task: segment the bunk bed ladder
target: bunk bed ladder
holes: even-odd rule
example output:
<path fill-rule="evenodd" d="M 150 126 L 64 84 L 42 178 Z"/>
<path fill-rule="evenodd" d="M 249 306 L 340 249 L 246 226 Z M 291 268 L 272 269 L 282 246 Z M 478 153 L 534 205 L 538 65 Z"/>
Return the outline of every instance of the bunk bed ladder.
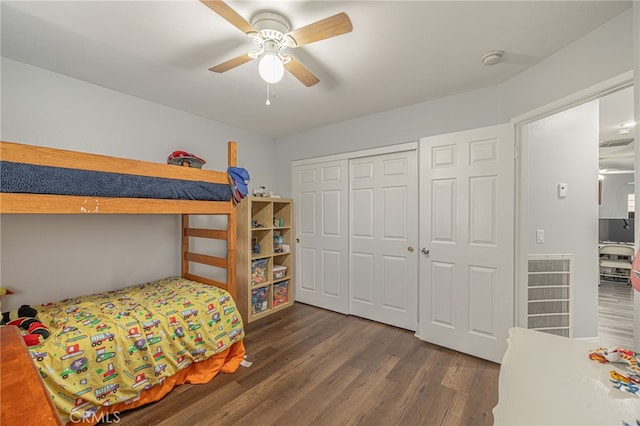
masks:
<path fill-rule="evenodd" d="M 191 228 L 189 224 L 189 214 L 182 214 L 182 276 L 188 279 L 220 287 L 225 289 L 235 298 L 237 294 L 236 261 L 236 240 L 237 220 L 236 209 L 233 199 L 228 202 L 230 207 L 227 215 L 227 229 L 213 229 Z M 220 257 L 195 253 L 190 250 L 190 237 L 205 238 L 227 241 L 227 253 L 226 257 Z M 190 262 L 213 266 L 219 268 L 226 269 L 227 273 L 227 283 L 197 275 L 190 272 Z M 232 141 L 228 143 L 228 167 L 237 167 L 237 152 L 236 143 Z"/>

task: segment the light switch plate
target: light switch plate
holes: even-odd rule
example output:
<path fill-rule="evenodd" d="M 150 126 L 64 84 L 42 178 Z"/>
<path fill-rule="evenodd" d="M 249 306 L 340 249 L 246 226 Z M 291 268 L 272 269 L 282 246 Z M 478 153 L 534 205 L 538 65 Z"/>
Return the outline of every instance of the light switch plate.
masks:
<path fill-rule="evenodd" d="M 558 197 L 563 198 L 565 198 L 567 195 L 568 187 L 567 183 L 559 183 L 558 186 Z"/>

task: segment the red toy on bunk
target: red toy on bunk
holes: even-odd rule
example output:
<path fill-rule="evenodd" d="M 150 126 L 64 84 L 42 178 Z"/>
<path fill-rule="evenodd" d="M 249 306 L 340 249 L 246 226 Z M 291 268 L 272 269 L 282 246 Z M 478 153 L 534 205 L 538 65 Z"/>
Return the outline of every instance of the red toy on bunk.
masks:
<path fill-rule="evenodd" d="M 185 151 L 178 150 L 171 153 L 168 158 L 167 161 L 168 164 L 172 164 L 185 166 L 187 165 L 190 167 L 201 168 L 206 162 L 205 160 L 193 154 L 189 153 Z"/>

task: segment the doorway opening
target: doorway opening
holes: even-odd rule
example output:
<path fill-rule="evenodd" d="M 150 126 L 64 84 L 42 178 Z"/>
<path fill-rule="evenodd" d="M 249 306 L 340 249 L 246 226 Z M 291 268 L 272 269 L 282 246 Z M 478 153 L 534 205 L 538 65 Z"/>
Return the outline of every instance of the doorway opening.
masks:
<path fill-rule="evenodd" d="M 598 294 L 598 335 L 603 345 L 633 348 L 634 295 L 630 280 L 630 271 L 636 232 L 634 224 L 635 210 L 635 164 L 633 122 L 634 112 L 633 87 L 629 87 L 599 98 L 599 109 L 600 122 L 599 131 L 599 212 L 598 221 L 600 264 Z M 607 255 L 606 251 L 613 251 L 613 255 Z"/>
<path fill-rule="evenodd" d="M 514 118 L 519 134 L 520 147 L 519 182 L 517 256 L 517 323 L 531 329 L 531 294 L 545 295 L 549 300 L 547 304 L 550 324 L 553 320 L 554 309 L 569 309 L 568 336 L 589 340 L 598 340 L 603 344 L 630 347 L 634 347 L 634 293 L 625 281 L 620 289 L 630 290 L 626 309 L 613 309 L 620 307 L 619 299 L 610 300 L 609 314 L 610 334 L 603 332 L 598 314 L 600 310 L 600 263 L 599 249 L 602 241 L 625 242 L 632 247 L 635 241 L 633 227 L 635 212 L 629 213 L 629 208 L 635 209 L 635 181 L 633 172 L 635 161 L 632 141 L 613 142 L 614 139 L 632 139 L 635 129 L 631 128 L 627 138 L 622 138 L 620 132 L 634 117 L 631 72 L 520 117 Z M 570 257 L 570 273 L 558 278 L 557 288 L 553 289 L 543 283 L 532 291 L 530 263 L 532 256 Z M 600 235 L 600 219 L 615 219 L 614 232 L 618 227 L 632 236 L 628 237 Z M 612 213 L 608 218 L 600 210 L 605 197 L 621 198 L 621 212 Z M 620 179 L 627 179 L 619 194 L 604 181 L 614 175 Z M 620 104 L 621 98 L 632 99 L 627 104 L 626 113 L 609 114 L 615 104 Z M 599 152 L 608 140 L 611 149 Z M 607 131 L 616 131 L 615 137 L 607 135 Z M 613 121 L 608 127 L 603 120 Z"/>

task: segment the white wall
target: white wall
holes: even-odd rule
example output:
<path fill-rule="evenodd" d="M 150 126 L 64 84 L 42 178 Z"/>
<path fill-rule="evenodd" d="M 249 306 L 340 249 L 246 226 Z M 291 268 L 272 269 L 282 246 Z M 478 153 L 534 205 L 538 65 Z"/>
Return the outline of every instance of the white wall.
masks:
<path fill-rule="evenodd" d="M 295 160 L 355 151 L 413 141 L 417 141 L 422 137 L 497 124 L 501 122 L 500 111 L 500 88 L 491 87 L 389 111 L 322 127 L 275 141 L 278 160 L 278 186 L 290 196 L 291 184 L 290 178 L 291 162 Z"/>
<path fill-rule="evenodd" d="M 2 57 L 2 121 L 1 136 L 3 140 L 82 151 L 164 163 L 171 152 L 180 149 L 194 153 L 208 161 L 204 168 L 226 170 L 228 140 L 238 141 L 238 163 L 250 171 L 253 182 L 275 188 L 274 144 L 271 139 L 207 119 L 8 59 Z M 0 283 L 15 290 L 17 295 L 3 298 L 3 311 L 24 304 L 35 304 L 71 295 L 80 295 L 180 273 L 179 224 L 177 216 L 86 216 L 3 215 L 1 219 L 0 268 Z"/>
<path fill-rule="evenodd" d="M 2 309 L 7 311 L 23 304 L 37 304 L 109 289 L 120 289 L 126 284 L 134 284 L 180 274 L 180 225 L 173 215 L 150 216 L 135 215 L 126 217 L 107 215 L 2 215 L 1 267 L 2 285 L 15 291 L 15 295 L 3 298 Z"/>
<path fill-rule="evenodd" d="M 2 57 L 2 138 L 9 141 L 74 150 L 163 163 L 171 152 L 179 149 L 194 153 L 207 161 L 205 169 L 226 170 L 227 142 L 232 139 L 238 142 L 238 162 L 252 173 L 252 182 L 263 182 L 267 185 L 274 186 L 273 168 L 270 160 L 275 157 L 273 153 L 274 144 L 270 138 L 158 104 Z"/>
<path fill-rule="evenodd" d="M 528 191 L 528 204 L 526 208 L 528 219 L 528 254 L 569 254 L 574 256 L 574 278 L 573 283 L 574 335 L 581 337 L 597 337 L 597 313 L 598 259 L 598 132 L 599 114 L 598 101 L 596 100 L 533 122 L 527 125 Z M 568 187 L 567 197 L 559 197 L 558 192 L 558 183 L 566 183 Z M 544 243 L 536 243 L 536 230 L 544 231 Z"/>

